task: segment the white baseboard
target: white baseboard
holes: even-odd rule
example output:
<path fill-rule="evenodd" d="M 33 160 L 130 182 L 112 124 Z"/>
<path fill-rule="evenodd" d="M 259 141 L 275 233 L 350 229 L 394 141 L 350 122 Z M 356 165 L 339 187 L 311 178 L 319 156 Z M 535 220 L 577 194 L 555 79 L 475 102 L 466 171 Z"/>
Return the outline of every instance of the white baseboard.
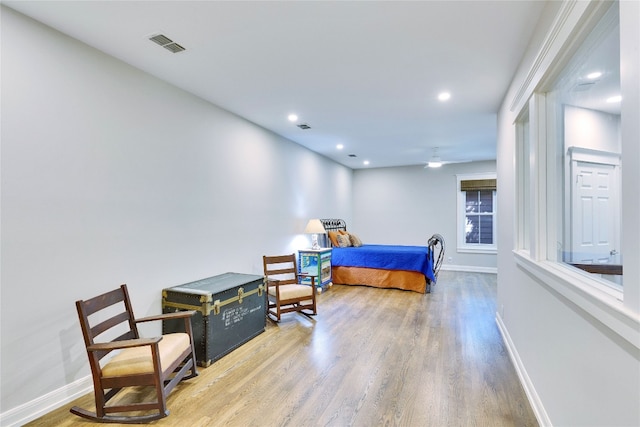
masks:
<path fill-rule="evenodd" d="M 42 416 L 49 412 L 62 406 L 92 391 L 93 385 L 91 376 L 87 376 L 65 386 L 44 395 L 24 404 L 0 414 L 0 426 L 5 427 L 21 426 Z"/>
<path fill-rule="evenodd" d="M 444 264 L 441 266 L 441 270 L 452 271 L 468 272 L 479 273 L 484 273 L 497 274 L 497 268 L 495 267 L 470 266 L 450 264 Z"/>
<path fill-rule="evenodd" d="M 511 360 L 514 365 L 516 371 L 539 425 L 543 427 L 550 426 L 553 426 L 536 391 L 529 377 L 511 338 L 499 313 L 496 313 L 496 322 L 508 351 Z"/>

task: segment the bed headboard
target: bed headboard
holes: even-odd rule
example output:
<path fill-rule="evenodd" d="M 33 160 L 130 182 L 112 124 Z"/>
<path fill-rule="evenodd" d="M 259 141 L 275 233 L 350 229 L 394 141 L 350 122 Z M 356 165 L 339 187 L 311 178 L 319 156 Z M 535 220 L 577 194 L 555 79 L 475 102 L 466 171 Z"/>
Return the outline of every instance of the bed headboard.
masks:
<path fill-rule="evenodd" d="M 346 231 L 346 223 L 344 220 L 340 219 L 320 219 L 320 220 L 324 227 L 327 232 L 332 231 Z"/>

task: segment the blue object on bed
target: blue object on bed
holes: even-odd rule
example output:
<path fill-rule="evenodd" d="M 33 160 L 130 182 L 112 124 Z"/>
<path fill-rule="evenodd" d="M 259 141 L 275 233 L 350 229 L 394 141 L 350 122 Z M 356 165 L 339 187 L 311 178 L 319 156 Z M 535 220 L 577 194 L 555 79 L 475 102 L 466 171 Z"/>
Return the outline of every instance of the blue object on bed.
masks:
<path fill-rule="evenodd" d="M 423 246 L 379 245 L 364 245 L 360 247 L 334 247 L 332 253 L 332 266 L 359 267 L 393 270 L 401 270 L 416 271 L 425 275 L 431 282 L 435 282 L 435 278 L 433 270 L 433 257 L 430 253 L 429 247 Z"/>

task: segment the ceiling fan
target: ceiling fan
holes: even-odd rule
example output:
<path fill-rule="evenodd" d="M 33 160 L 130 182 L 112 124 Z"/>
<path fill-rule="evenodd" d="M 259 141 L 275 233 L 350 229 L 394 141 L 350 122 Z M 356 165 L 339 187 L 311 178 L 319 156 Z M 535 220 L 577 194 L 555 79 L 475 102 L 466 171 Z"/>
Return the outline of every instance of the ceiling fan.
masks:
<path fill-rule="evenodd" d="M 434 147 L 432 156 L 423 168 L 438 168 L 444 165 L 448 164 L 461 163 L 465 163 L 470 162 L 470 160 L 450 161 L 443 161 L 439 155 L 438 151 L 438 147 Z"/>

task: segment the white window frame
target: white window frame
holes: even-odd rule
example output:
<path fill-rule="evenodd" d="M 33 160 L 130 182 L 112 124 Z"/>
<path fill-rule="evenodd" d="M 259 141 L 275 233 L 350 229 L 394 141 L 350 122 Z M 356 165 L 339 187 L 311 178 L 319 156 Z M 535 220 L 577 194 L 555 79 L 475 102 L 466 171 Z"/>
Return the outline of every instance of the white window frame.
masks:
<path fill-rule="evenodd" d="M 562 18 L 555 21 L 540 51 L 511 104 L 511 110 L 520 118 L 529 107 L 530 124 L 529 133 L 531 164 L 529 187 L 532 215 L 529 222 L 530 246 L 528 251 L 518 244 L 518 236 L 525 232 L 524 223 L 516 221 L 518 229 L 516 235 L 513 252 L 516 264 L 537 279 L 538 283 L 567 299 L 602 324 L 636 347 L 640 349 L 640 315 L 635 301 L 640 293 L 640 285 L 633 278 L 638 277 L 636 265 L 630 265 L 625 271 L 625 283 L 624 295 L 602 284 L 598 278 L 564 264 L 557 259 L 556 236 L 556 222 L 560 221 L 555 193 L 559 177 L 555 168 L 547 166 L 555 164 L 554 153 L 546 148 L 553 144 L 556 130 L 551 122 L 554 116 L 554 102 L 544 93 L 561 70 L 554 64 L 563 63 L 570 57 L 577 46 L 604 13 L 608 6 L 607 2 L 588 1 L 584 2 L 568 1 L 561 5 L 558 14 Z M 627 124 L 629 131 L 621 131 L 633 137 L 630 142 L 623 138 L 623 148 L 637 143 L 637 126 Z M 524 182 L 523 172 L 519 167 L 515 176 Z M 516 194 L 518 208 L 522 208 L 522 194 Z M 639 8 L 627 2 L 628 10 Z M 517 133 L 517 125 L 514 121 L 514 133 Z"/>
<path fill-rule="evenodd" d="M 531 214 L 531 175 L 530 166 L 531 162 L 530 125 L 529 109 L 526 105 L 515 122 L 516 132 L 516 178 L 517 182 L 516 193 L 516 216 L 514 238 L 514 247 L 518 250 L 529 253 L 531 237 L 530 227 L 532 215 Z"/>
<path fill-rule="evenodd" d="M 497 213 L 497 198 L 496 191 L 494 191 L 493 202 L 493 244 L 468 244 L 465 240 L 466 210 L 466 192 L 460 190 L 461 186 L 461 181 L 468 180 L 496 179 L 497 174 L 494 172 L 489 173 L 457 174 L 457 187 L 457 251 L 461 253 L 472 253 L 493 254 L 497 254 L 497 226 L 498 222 Z"/>

